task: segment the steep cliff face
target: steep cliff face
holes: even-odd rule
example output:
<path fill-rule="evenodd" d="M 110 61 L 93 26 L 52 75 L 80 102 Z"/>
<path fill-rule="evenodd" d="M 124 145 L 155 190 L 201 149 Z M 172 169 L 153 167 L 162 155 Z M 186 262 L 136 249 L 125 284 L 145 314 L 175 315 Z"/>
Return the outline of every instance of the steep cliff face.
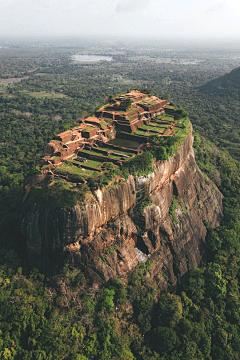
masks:
<path fill-rule="evenodd" d="M 218 226 L 222 211 L 222 195 L 213 183 L 206 181 L 203 175 L 196 165 L 192 148 L 193 137 L 190 135 L 176 154 L 167 161 L 159 161 L 154 163 L 155 171 L 147 176 L 136 179 L 131 176 L 123 183 L 111 188 L 104 188 L 86 196 L 85 201 L 68 210 L 63 210 L 57 207 L 45 208 L 29 201 L 28 195 L 23 203 L 22 212 L 22 230 L 28 240 L 29 258 L 43 268 L 48 268 L 58 263 L 69 262 L 82 267 L 86 271 L 93 282 L 99 282 L 106 281 L 110 278 L 116 276 L 127 282 L 128 273 L 139 263 L 149 260 L 154 260 L 151 273 L 164 287 L 168 281 L 174 286 L 184 275 L 191 268 L 199 265 L 202 259 L 202 248 L 205 240 L 206 232 L 204 221 L 208 222 L 212 227 Z M 147 202 L 143 199 L 149 198 Z"/>

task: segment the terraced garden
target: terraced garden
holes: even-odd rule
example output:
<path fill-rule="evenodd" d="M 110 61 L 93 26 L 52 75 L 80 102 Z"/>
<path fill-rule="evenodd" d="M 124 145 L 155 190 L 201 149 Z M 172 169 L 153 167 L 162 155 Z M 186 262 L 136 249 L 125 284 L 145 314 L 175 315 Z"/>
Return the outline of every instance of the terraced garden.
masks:
<path fill-rule="evenodd" d="M 141 130 L 140 128 L 134 132 L 134 135 L 136 135 L 140 137 L 145 137 L 146 135 L 145 136 L 146 131 L 145 130 Z"/>
<path fill-rule="evenodd" d="M 161 115 L 155 118 L 156 121 L 165 122 L 163 121 L 170 122 L 175 122 L 174 117 L 170 115 L 168 115 L 164 114 L 166 115 Z"/>
<path fill-rule="evenodd" d="M 74 156 L 71 160 L 67 161 L 55 169 L 54 173 L 68 181 L 75 183 L 85 182 L 88 177 L 87 183 L 91 187 L 106 186 L 113 177 L 114 179 L 114 174 L 119 174 L 121 168 L 120 174 L 126 173 L 128 166 L 128 161 L 134 161 L 138 159 L 136 148 L 142 144 L 148 142 L 153 144 L 150 149 L 150 153 L 154 154 L 154 148 L 155 144 L 166 144 L 167 153 L 170 157 L 174 149 L 170 148 L 180 144 L 184 136 L 186 136 L 189 130 L 189 120 L 186 115 L 178 120 L 174 120 L 174 116 L 171 112 L 157 117 L 151 120 L 150 124 L 144 124 L 131 134 L 122 131 L 116 139 L 112 140 L 108 143 L 103 143 L 99 141 L 91 147 L 88 145 L 78 153 L 78 156 Z M 168 146 L 167 137 L 175 137 L 176 141 Z M 88 160 L 85 162 L 81 162 L 80 156 Z M 169 107 L 169 110 L 175 110 L 175 107 Z M 149 140 L 155 135 L 155 139 Z"/>
<path fill-rule="evenodd" d="M 174 116 L 169 115 L 165 115 L 162 119 L 162 120 L 167 121 L 175 122 L 174 118 L 172 117 Z"/>
<path fill-rule="evenodd" d="M 160 122 L 152 122 L 147 125 L 142 125 L 139 129 L 134 132 L 134 135 L 140 135 L 140 136 L 144 134 L 146 136 L 150 136 L 160 134 L 158 135 L 170 136 L 168 135 L 172 133 L 171 132 L 170 128 L 171 124 L 164 123 Z M 169 131 L 166 130 L 169 128 Z"/>
<path fill-rule="evenodd" d="M 169 122 L 165 123 L 161 121 L 152 121 L 151 123 L 157 127 L 160 128 L 164 128 L 164 129 L 168 127 L 170 126 L 168 125 L 172 125 L 170 121 L 170 124 Z"/>

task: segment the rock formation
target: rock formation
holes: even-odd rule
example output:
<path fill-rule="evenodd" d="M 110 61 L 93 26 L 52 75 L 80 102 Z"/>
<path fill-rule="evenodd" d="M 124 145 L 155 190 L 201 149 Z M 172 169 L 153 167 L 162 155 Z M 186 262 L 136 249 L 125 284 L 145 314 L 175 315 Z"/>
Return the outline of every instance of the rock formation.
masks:
<path fill-rule="evenodd" d="M 131 176 L 124 182 L 114 186 L 96 190 L 93 194 L 88 194 L 83 202 L 68 210 L 57 207 L 45 208 L 29 200 L 27 195 L 23 203 L 21 218 L 23 232 L 27 238 L 29 259 L 44 269 L 48 269 L 65 262 L 81 267 L 93 282 L 101 283 L 112 277 L 117 277 L 126 283 L 130 271 L 140 263 L 149 260 L 154 260 L 151 269 L 151 275 L 165 287 L 168 281 L 173 287 L 186 274 L 188 270 L 201 263 L 203 255 L 203 247 L 206 235 L 205 221 L 213 227 L 218 226 L 222 211 L 222 195 L 213 183 L 206 179 L 195 163 L 194 153 L 192 148 L 193 140 L 192 132 L 181 146 L 176 154 L 168 160 L 154 162 L 154 172 L 145 177 L 135 178 Z"/>

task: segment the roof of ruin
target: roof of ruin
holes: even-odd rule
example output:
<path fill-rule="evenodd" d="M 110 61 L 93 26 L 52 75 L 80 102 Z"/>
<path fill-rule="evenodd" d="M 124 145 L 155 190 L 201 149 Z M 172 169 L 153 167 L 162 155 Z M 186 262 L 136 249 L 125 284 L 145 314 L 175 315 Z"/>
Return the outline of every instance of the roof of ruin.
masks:
<path fill-rule="evenodd" d="M 83 120 L 84 121 L 89 121 L 94 122 L 99 124 L 101 121 L 99 120 L 100 119 L 94 116 L 90 116 Z"/>

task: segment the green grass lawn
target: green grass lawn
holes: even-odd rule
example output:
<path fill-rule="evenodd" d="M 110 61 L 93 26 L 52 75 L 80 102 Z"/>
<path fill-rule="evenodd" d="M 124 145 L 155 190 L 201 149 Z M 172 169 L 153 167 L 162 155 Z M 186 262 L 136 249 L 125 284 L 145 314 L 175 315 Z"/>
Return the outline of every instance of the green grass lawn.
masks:
<path fill-rule="evenodd" d="M 154 129 L 158 131 L 163 131 L 170 126 L 168 125 L 170 124 L 158 123 L 157 122 L 156 126 L 152 126 L 150 130 L 153 131 Z"/>
<path fill-rule="evenodd" d="M 152 132 L 158 133 L 163 131 L 163 129 L 161 128 L 155 127 L 151 127 L 153 128 L 149 130 Z"/>
<path fill-rule="evenodd" d="M 158 123 L 156 127 L 156 128 L 160 128 L 162 130 L 167 128 L 171 125 L 170 124 L 164 123 Z"/>
<path fill-rule="evenodd" d="M 101 119 L 108 123 L 112 123 L 113 119 L 112 121 L 112 118 L 102 117 Z"/>
<path fill-rule="evenodd" d="M 157 131 L 158 127 L 159 126 L 155 126 L 152 124 L 153 125 L 148 124 L 150 125 L 144 125 L 140 126 L 140 128 L 138 129 L 145 130 L 152 130 L 156 129 Z"/>
<path fill-rule="evenodd" d="M 158 103 L 155 101 L 150 101 L 149 100 L 148 105 L 156 105 Z"/>
<path fill-rule="evenodd" d="M 89 154 L 93 155 L 102 156 L 106 156 L 98 151 L 96 150 L 98 149 L 92 150 L 83 149 L 82 151 L 81 149 L 81 153 Z"/>
<path fill-rule="evenodd" d="M 139 136 L 139 139 L 141 137 L 145 137 L 146 135 L 145 134 L 145 130 L 142 130 L 142 131 L 138 129 L 139 130 L 137 130 L 132 134 Z"/>
<path fill-rule="evenodd" d="M 171 125 L 167 124 L 159 124 L 158 127 L 159 128 L 163 130 L 169 127 Z"/>
<path fill-rule="evenodd" d="M 140 127 L 139 130 L 148 130 L 152 132 L 157 133 L 161 131 L 161 132 L 165 129 L 159 126 L 144 125 Z"/>
<path fill-rule="evenodd" d="M 134 135 L 138 134 L 139 135 L 143 135 L 147 132 L 145 131 L 147 130 L 143 129 L 140 128 L 134 132 Z"/>
<path fill-rule="evenodd" d="M 164 133 L 164 136 L 167 136 L 171 134 L 171 132 L 172 131 L 168 130 Z"/>
<path fill-rule="evenodd" d="M 175 120 L 172 118 L 173 119 L 163 120 L 164 121 L 165 121 L 169 123 L 175 123 L 177 121 Z"/>
<path fill-rule="evenodd" d="M 176 122 L 177 125 L 182 126 L 182 125 L 185 121 L 185 119 L 183 118 L 179 120 Z"/>
<path fill-rule="evenodd" d="M 170 109 L 175 110 L 175 107 L 171 105 L 169 105 L 165 107 L 167 108 L 165 109 Z"/>
<path fill-rule="evenodd" d="M 102 164 L 104 162 L 100 161 L 97 161 L 89 159 L 88 159 L 87 163 L 84 163 L 81 165 L 86 166 L 84 165 L 89 166 L 95 168 L 96 168 Z"/>
<path fill-rule="evenodd" d="M 150 125 L 141 125 L 143 126 L 139 127 L 139 129 L 146 130 L 150 130 L 154 127 Z"/>
<path fill-rule="evenodd" d="M 155 132 L 151 132 L 150 130 L 150 132 L 145 135 L 148 136 L 156 136 L 157 133 Z"/>
<path fill-rule="evenodd" d="M 157 121 L 160 123 L 172 123 L 177 121 L 173 119 L 175 118 L 170 118 L 166 119 L 164 118 L 160 120 Z"/>
<path fill-rule="evenodd" d="M 88 125 L 82 130 L 85 131 L 89 132 L 94 129 L 93 128 L 93 127 L 89 125 Z"/>
<path fill-rule="evenodd" d="M 174 117 L 170 115 L 165 115 L 162 120 L 173 121 L 174 121 Z"/>
<path fill-rule="evenodd" d="M 67 164 L 65 163 L 61 165 L 55 170 L 56 175 L 57 174 L 68 175 L 66 174 L 78 175 L 82 177 L 87 177 L 96 175 L 100 175 L 98 173 L 92 170 L 83 170 L 71 164 Z"/>
<path fill-rule="evenodd" d="M 88 166 L 94 168 L 96 168 L 102 164 L 103 164 L 103 161 L 99 161 L 88 159 L 89 160 L 85 163 L 78 161 L 76 157 L 73 159 L 69 160 L 69 162 L 74 164 L 79 165 L 83 167 Z"/>

